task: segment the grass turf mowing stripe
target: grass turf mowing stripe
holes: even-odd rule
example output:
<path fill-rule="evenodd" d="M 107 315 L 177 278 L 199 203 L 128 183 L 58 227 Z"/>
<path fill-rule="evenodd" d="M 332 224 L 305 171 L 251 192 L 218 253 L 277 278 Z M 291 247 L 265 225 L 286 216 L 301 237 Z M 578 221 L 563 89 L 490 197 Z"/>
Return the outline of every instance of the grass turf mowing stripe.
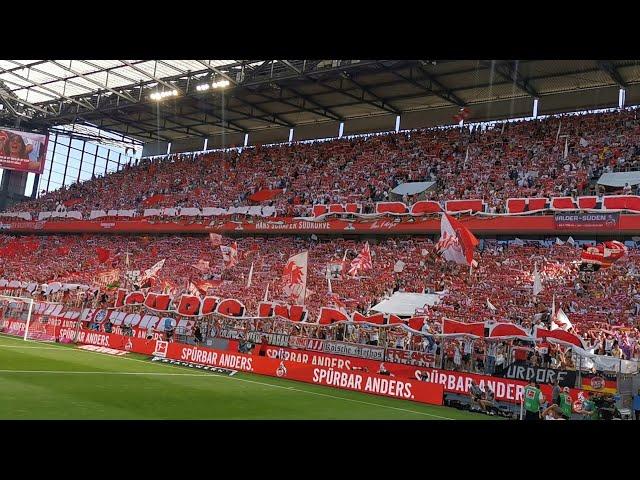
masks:
<path fill-rule="evenodd" d="M 72 345 L 58 345 L 55 344 L 33 348 L 29 351 L 21 352 L 20 355 L 39 355 L 35 360 L 51 362 L 57 361 L 62 363 L 63 359 L 51 358 L 53 352 L 38 352 L 38 350 L 57 350 L 62 353 L 64 358 L 77 358 L 74 363 L 83 363 L 82 358 L 92 356 L 80 355 L 65 355 L 79 353 L 98 353 L 103 360 L 98 365 L 102 368 L 107 368 L 108 363 L 112 365 L 111 370 L 118 368 L 124 364 L 114 359 L 122 359 L 137 362 L 145 365 L 144 369 L 163 370 L 171 369 L 182 371 L 189 370 L 189 374 L 183 373 L 172 375 L 140 375 L 131 377 L 140 379 L 143 383 L 152 378 L 163 379 L 189 377 L 229 378 L 236 380 L 247 386 L 254 385 L 261 387 L 263 393 L 259 390 L 242 388 L 241 390 L 247 393 L 239 400 L 246 401 L 248 396 L 252 404 L 271 400 L 273 405 L 264 405 L 267 409 L 272 408 L 262 416 L 262 412 L 244 415 L 236 413 L 230 416 L 221 416 L 220 418 L 325 418 L 351 418 L 350 410 L 346 411 L 338 404 L 347 402 L 360 404 L 364 406 L 362 414 L 355 412 L 353 418 L 395 418 L 395 414 L 390 417 L 388 414 L 374 412 L 381 409 L 389 412 L 394 411 L 399 413 L 404 418 L 408 418 L 406 414 L 417 416 L 443 420 L 449 420 L 457 418 L 479 418 L 488 419 L 486 416 L 453 410 L 443 407 L 433 406 L 383 397 L 379 397 L 380 402 L 391 403 L 395 405 L 377 403 L 358 399 L 360 398 L 370 398 L 370 396 L 359 392 L 343 391 L 346 396 L 323 393 L 328 391 L 335 392 L 336 390 L 328 387 L 313 385 L 308 385 L 312 390 L 294 387 L 289 385 L 300 383 L 289 380 L 275 379 L 268 377 L 260 377 L 268 381 L 259 381 L 246 378 L 230 377 L 218 375 L 212 373 L 200 374 L 191 373 L 190 369 L 177 365 L 155 364 L 149 361 L 135 358 L 108 356 L 101 353 L 75 349 Z M 182 394 L 184 389 L 185 397 L 189 395 L 189 389 L 195 389 L 197 394 L 193 401 L 198 402 L 198 395 L 210 395 L 213 389 L 216 394 L 220 391 L 224 394 L 228 390 L 237 391 L 239 388 L 231 385 L 241 385 L 237 382 L 232 382 L 229 387 L 213 387 L 212 385 L 221 383 L 207 381 L 203 385 L 201 379 L 194 378 L 192 379 L 201 383 L 195 385 L 191 383 L 187 385 L 169 385 L 178 388 L 168 394 Z M 22 338 L 7 338 L 3 336 L 0 339 L 0 347 L 4 343 L 14 343 L 23 342 Z M 323 407 L 324 401 L 322 405 L 311 401 L 311 397 L 325 397 L 329 403 Z M 96 370 L 96 373 L 105 373 L 109 375 L 102 378 L 127 378 L 126 374 L 120 377 L 111 374 L 119 372 L 106 372 L 102 370 Z M 265 389 L 275 391 L 290 392 L 294 397 L 284 397 L 277 393 L 267 394 Z M 62 364 L 60 366 L 72 368 L 76 366 L 70 360 L 64 360 L 70 365 Z M 161 416 L 157 417 L 150 416 L 145 411 L 145 415 L 133 418 L 166 418 Z M 290 410 L 297 410 L 293 404 L 299 404 L 298 413 L 291 416 Z M 84 372 L 87 366 L 93 368 L 95 364 L 91 361 L 85 365 Z M 453 417 L 441 415 L 435 413 L 449 413 L 453 413 Z M 162 394 L 167 394 L 164 384 L 161 389 Z M 96 388 L 106 389 L 106 387 L 97 383 Z M 207 416 L 194 418 L 211 418 L 208 411 Z M 251 374 L 242 373 L 241 375 L 251 377 Z M 406 405 L 411 408 L 403 408 L 399 405 Z M 129 386 L 123 387 L 119 386 L 115 388 L 130 388 Z M 20 351 L 19 348 L 10 352 Z M 88 392 L 81 392 L 88 396 Z M 307 407 L 311 409 L 307 414 Z M 426 408 L 428 411 L 419 411 Z M 307 401 L 302 397 L 308 397 Z M 175 418 L 173 415 L 167 418 Z M 10 351 L 5 351 L 7 355 Z"/>

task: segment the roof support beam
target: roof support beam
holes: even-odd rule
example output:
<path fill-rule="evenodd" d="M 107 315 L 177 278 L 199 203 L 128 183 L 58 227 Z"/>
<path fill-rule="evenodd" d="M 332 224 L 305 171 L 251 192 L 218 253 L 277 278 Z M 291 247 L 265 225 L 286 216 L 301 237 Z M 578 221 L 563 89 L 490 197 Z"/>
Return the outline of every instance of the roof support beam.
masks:
<path fill-rule="evenodd" d="M 176 90 L 181 93 L 183 93 L 181 89 L 176 86 L 169 83 L 164 80 L 157 77 L 146 72 L 134 64 L 126 60 L 117 60 L 128 66 L 136 71 L 157 82 L 172 90 Z"/>
<path fill-rule="evenodd" d="M 627 83 L 624 81 L 614 65 L 610 61 L 606 60 L 602 60 L 597 62 L 599 69 L 607 73 L 612 80 L 621 88 L 627 89 L 628 87 Z"/>
<path fill-rule="evenodd" d="M 74 103 L 84 108 L 91 110 L 95 109 L 92 104 L 82 99 L 78 100 L 62 95 L 54 90 L 36 83 L 32 82 L 34 86 L 41 89 L 49 92 L 53 94 L 54 98 L 63 99 Z M 15 77 L 27 82 L 30 82 L 30 80 L 12 71 L 11 75 L 15 76 Z M 0 67 L 0 73 L 8 73 L 5 69 Z"/>
<path fill-rule="evenodd" d="M 388 99 L 379 97 L 364 86 L 355 81 L 346 71 L 342 76 L 344 78 L 357 87 L 362 92 L 360 97 L 354 95 L 343 89 L 338 89 L 322 82 L 317 82 L 317 83 L 333 92 L 345 95 L 382 110 L 396 115 L 400 115 L 401 111 L 389 103 Z M 375 101 L 367 100 L 365 97 L 365 93 L 373 97 Z M 379 104 L 375 102 L 380 102 Z"/>
<path fill-rule="evenodd" d="M 303 100 L 319 109 L 322 113 L 317 112 L 317 113 L 330 119 L 342 122 L 344 118 L 332 109 L 313 100 L 306 95 L 301 93 L 295 89 L 289 86 L 285 86 L 278 84 L 282 91 L 286 90 L 290 91 Z"/>
<path fill-rule="evenodd" d="M 498 63 L 494 60 L 490 61 L 492 62 L 480 61 L 480 64 L 486 68 L 497 72 L 501 76 L 506 79 L 513 82 L 519 89 L 527 93 L 532 97 L 536 98 L 540 97 L 539 93 L 529 84 L 529 79 L 524 78 L 518 71 L 518 60 L 514 61 L 513 64 L 508 62 Z"/>
<path fill-rule="evenodd" d="M 454 95 L 453 90 L 443 84 L 427 71 L 422 62 L 418 62 L 417 66 L 420 71 L 424 76 L 426 80 L 430 82 L 431 86 L 434 85 L 441 90 L 435 92 L 432 87 L 427 88 L 422 86 L 437 96 L 454 104 L 462 108 L 462 107 L 466 106 L 467 103 L 455 94 Z"/>
<path fill-rule="evenodd" d="M 101 83 L 86 75 L 76 71 L 69 67 L 63 64 L 59 63 L 55 61 L 50 62 L 65 70 L 75 75 L 80 77 L 89 82 L 103 89 L 115 94 L 124 99 L 133 103 L 137 103 L 137 99 L 125 92 L 119 92 L 109 87 L 105 84 L 101 84 Z M 34 69 L 34 71 L 40 71 L 35 69 Z"/>
<path fill-rule="evenodd" d="M 275 113 L 269 112 L 265 110 L 261 109 L 253 104 L 242 99 L 235 95 L 231 91 L 231 96 L 237 100 L 241 103 L 247 106 L 273 118 L 273 123 L 274 123 L 291 128 L 295 126 L 293 124 L 280 117 Z M 195 60 L 199 63 L 209 69 L 213 72 L 221 76 L 227 80 L 233 85 L 237 88 L 245 88 L 243 85 L 237 82 L 232 78 L 228 75 L 221 71 L 217 68 L 201 60 Z"/>

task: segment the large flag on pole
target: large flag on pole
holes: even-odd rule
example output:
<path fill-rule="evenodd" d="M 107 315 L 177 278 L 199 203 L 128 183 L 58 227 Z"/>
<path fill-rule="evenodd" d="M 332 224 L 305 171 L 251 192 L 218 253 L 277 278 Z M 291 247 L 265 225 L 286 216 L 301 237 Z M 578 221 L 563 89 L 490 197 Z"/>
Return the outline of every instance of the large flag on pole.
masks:
<path fill-rule="evenodd" d="M 250 270 L 248 277 L 247 288 L 251 287 L 252 277 L 253 273 L 253 269 L 254 265 L 253 262 L 252 262 Z"/>
<path fill-rule="evenodd" d="M 543 289 L 541 279 L 538 271 L 537 270 L 537 264 L 535 264 L 534 269 L 534 276 L 533 291 L 533 295 L 535 296 L 539 294 L 542 290 Z"/>
<path fill-rule="evenodd" d="M 440 239 L 436 245 L 436 251 L 442 255 L 445 260 L 449 261 L 453 261 L 458 264 L 463 264 L 472 265 L 474 249 L 479 243 L 478 239 L 465 227 L 456 219 L 445 213 L 441 215 L 441 235 Z"/>
<path fill-rule="evenodd" d="M 289 258 L 285 266 L 282 279 L 283 287 L 283 293 L 288 296 L 291 300 L 297 304 L 303 304 L 306 296 L 307 269 L 308 257 L 308 252 L 306 251 Z"/>
<path fill-rule="evenodd" d="M 497 309 L 489 300 L 487 297 L 486 302 L 486 307 L 493 312 L 495 312 Z"/>
<path fill-rule="evenodd" d="M 223 258 L 223 265 L 225 269 L 232 267 L 238 263 L 238 250 L 237 243 L 235 242 L 230 246 L 219 245 L 221 250 Z"/>
<path fill-rule="evenodd" d="M 370 248 L 368 242 L 364 246 L 362 250 L 351 263 L 350 268 L 348 272 L 349 275 L 353 276 L 357 275 L 361 271 L 368 270 L 372 269 L 372 261 Z"/>

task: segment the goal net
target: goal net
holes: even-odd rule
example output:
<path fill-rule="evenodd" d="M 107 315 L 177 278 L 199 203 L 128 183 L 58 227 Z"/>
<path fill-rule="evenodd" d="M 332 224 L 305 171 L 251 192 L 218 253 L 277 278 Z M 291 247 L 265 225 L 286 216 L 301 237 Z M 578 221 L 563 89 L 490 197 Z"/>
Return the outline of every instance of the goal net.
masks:
<path fill-rule="evenodd" d="M 58 305 L 47 302 L 36 302 L 31 298 L 0 296 L 0 332 L 8 335 L 19 336 L 26 340 L 51 341 L 59 341 L 64 319 L 47 313 L 55 310 L 52 306 Z M 78 328 L 78 322 L 73 321 L 74 331 Z"/>

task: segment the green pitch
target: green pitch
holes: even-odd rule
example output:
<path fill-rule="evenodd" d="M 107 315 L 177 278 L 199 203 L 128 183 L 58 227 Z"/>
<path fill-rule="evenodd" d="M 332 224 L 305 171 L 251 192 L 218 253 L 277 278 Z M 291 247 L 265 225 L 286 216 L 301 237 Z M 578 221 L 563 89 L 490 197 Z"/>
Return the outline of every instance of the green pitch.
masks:
<path fill-rule="evenodd" d="M 25 342 L 20 339 L 0 335 L 0 419 L 375 419 L 402 420 L 496 419 L 489 416 L 433 406 L 251 374 L 239 373 L 231 377 L 173 365 L 153 363 L 147 357 L 134 354 L 118 357 L 80 350 L 73 346 L 36 342 Z"/>

